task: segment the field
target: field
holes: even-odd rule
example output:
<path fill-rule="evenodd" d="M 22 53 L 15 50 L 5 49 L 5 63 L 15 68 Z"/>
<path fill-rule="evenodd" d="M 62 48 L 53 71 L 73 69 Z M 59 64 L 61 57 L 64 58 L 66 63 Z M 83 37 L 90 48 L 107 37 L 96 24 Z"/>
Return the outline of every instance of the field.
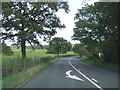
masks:
<path fill-rule="evenodd" d="M 21 51 L 19 50 L 14 50 L 13 49 L 14 53 L 12 56 L 8 56 L 2 55 L 2 72 L 3 82 L 2 84 L 3 88 L 11 88 L 16 86 L 17 85 L 18 85 L 24 81 L 28 79 L 41 70 L 48 66 L 49 64 L 54 62 L 59 59 L 56 54 L 46 54 L 46 50 L 37 50 L 33 51 L 29 50 L 26 51 L 27 55 L 27 56 L 26 60 L 22 60 L 21 57 Z M 60 54 L 63 55 L 74 55 L 74 53 L 73 52 L 69 52 L 65 54 Z"/>
<path fill-rule="evenodd" d="M 23 67 L 25 66 L 23 65 L 24 61 L 25 61 L 26 67 L 27 68 L 34 67 L 35 65 L 40 63 L 40 58 L 49 56 L 53 57 L 55 55 L 51 54 L 52 55 L 46 54 L 46 50 L 34 50 L 36 51 L 27 50 L 27 56 L 26 60 L 25 60 L 22 60 L 21 57 L 21 51 L 19 50 L 14 50 L 14 54 L 12 56 L 8 56 L 2 55 L 2 63 L 3 77 L 9 76 L 10 75 L 14 73 L 16 73 L 22 71 L 22 69 L 25 69 Z"/>
<path fill-rule="evenodd" d="M 54 59 L 56 55 L 57 54 L 46 54 L 46 50 L 34 50 L 36 51 L 27 50 L 27 56 L 26 60 L 22 60 L 21 57 L 21 51 L 19 50 L 14 50 L 14 54 L 12 56 L 8 56 L 2 55 L 2 66 L 3 74 L 2 72 L 4 78 L 5 77 L 13 74 L 16 73 L 20 72 L 25 69 L 31 68 L 35 66 L 39 65 L 46 61 L 47 62 L 49 61 L 47 60 Z M 73 52 L 69 52 L 66 54 L 74 54 Z M 60 54 L 63 55 L 65 54 Z M 25 66 L 24 64 L 25 62 Z"/>

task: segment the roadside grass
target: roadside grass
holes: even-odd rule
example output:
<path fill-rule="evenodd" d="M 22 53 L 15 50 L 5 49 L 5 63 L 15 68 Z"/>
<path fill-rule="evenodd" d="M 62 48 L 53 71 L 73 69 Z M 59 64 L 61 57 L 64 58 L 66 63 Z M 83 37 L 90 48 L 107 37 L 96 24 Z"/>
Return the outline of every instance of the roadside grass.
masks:
<path fill-rule="evenodd" d="M 2 80 L 0 80 L 0 90 L 2 90 Z"/>
<path fill-rule="evenodd" d="M 19 50 L 13 50 L 14 54 L 11 56 L 2 55 L 2 59 L 0 63 L 1 63 L 2 63 L 3 77 L 7 75 L 9 76 L 10 74 L 15 73 L 21 71 L 22 67 L 24 67 L 23 62 L 24 64 L 24 62 L 21 57 L 21 51 Z M 37 50 L 33 51 L 29 50 L 26 51 L 27 56 L 25 62 L 27 68 L 32 67 L 34 67 L 37 63 L 37 65 L 41 63 L 41 58 L 46 57 L 55 57 L 58 55 L 56 54 L 46 54 L 47 49 L 46 51 L 45 49 L 43 50 Z M 59 54 L 62 55 L 73 55 L 74 53 L 73 52 L 69 52 L 65 54 Z M 16 72 L 16 69 L 20 69 L 18 70 Z M 1 64 L 0 65 L 1 67 Z"/>
<path fill-rule="evenodd" d="M 25 63 L 25 67 L 27 69 L 33 67 L 42 63 L 41 60 L 41 58 L 46 57 L 53 57 L 56 55 L 50 54 L 46 54 L 46 50 L 37 50 L 33 51 L 29 50 L 26 51 L 27 56 L 25 62 L 23 59 L 22 61 L 21 55 L 21 51 L 19 50 L 13 50 L 14 54 L 11 56 L 2 55 L 2 69 L 3 73 L 2 71 L 3 77 L 5 77 L 11 75 L 15 73 L 20 72 L 24 69 L 23 66 L 24 68 L 24 61 Z"/>
<path fill-rule="evenodd" d="M 120 71 L 120 67 L 117 65 L 112 63 L 108 63 L 101 61 L 88 60 L 83 58 L 80 58 L 80 60 L 94 65 L 108 69 L 118 71 Z"/>
<path fill-rule="evenodd" d="M 46 50 L 45 49 L 43 50 L 26 50 L 27 58 L 31 58 L 42 57 L 49 55 L 50 54 L 46 54 Z M 21 51 L 19 50 L 13 50 L 14 54 L 11 56 L 2 55 L 2 59 L 4 60 L 13 59 L 19 57 L 21 58 L 22 54 L 21 56 Z M 54 56 L 53 54 L 52 56 Z"/>
<path fill-rule="evenodd" d="M 11 88 L 15 87 L 19 85 L 27 80 L 28 80 L 39 72 L 44 69 L 49 65 L 60 59 L 61 58 L 57 58 L 52 60 L 48 63 L 45 63 L 41 65 L 31 68 L 23 72 L 20 72 L 16 74 L 14 74 L 5 78 L 4 78 L 2 82 L 3 82 L 2 87 L 3 88 Z"/>
<path fill-rule="evenodd" d="M 18 85 L 28 79 L 34 75 L 38 72 L 39 72 L 50 64 L 55 62 L 55 61 L 59 59 L 59 57 L 57 57 L 57 54 L 46 54 L 46 50 L 37 50 L 33 51 L 29 50 L 26 51 L 27 55 L 27 56 L 26 60 L 22 60 L 21 55 L 21 51 L 19 50 L 14 50 L 13 49 L 14 53 L 12 56 L 8 56 L 2 55 L 2 78 L 3 76 L 2 81 L 2 88 L 13 88 L 17 85 Z M 72 55 L 75 53 L 71 52 L 69 52 L 65 54 L 60 54 L 63 55 Z M 24 68 L 25 65 L 25 70 Z"/>

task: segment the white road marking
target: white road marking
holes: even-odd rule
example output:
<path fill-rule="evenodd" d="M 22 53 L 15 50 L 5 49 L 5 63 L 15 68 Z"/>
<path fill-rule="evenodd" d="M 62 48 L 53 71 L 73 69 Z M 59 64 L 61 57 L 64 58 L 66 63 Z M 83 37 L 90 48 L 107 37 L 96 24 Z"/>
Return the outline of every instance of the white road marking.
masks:
<path fill-rule="evenodd" d="M 92 78 L 91 78 L 94 82 L 98 82 L 96 79 Z"/>
<path fill-rule="evenodd" d="M 69 74 L 73 71 L 72 70 L 68 70 L 66 73 L 67 76 L 65 77 L 77 80 L 84 81 L 84 80 L 80 78 L 75 75 L 71 75 Z"/>
<path fill-rule="evenodd" d="M 84 74 L 77 69 L 72 65 L 70 61 L 71 59 L 71 57 L 68 61 L 71 66 L 80 74 L 90 82 L 95 86 L 101 90 L 105 90 L 103 88 L 94 82 Z"/>

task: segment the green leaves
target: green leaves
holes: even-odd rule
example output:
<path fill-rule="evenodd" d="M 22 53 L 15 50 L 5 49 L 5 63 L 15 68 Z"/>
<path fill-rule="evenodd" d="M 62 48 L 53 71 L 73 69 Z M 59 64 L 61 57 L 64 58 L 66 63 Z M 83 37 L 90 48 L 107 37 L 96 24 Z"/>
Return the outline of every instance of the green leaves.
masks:
<path fill-rule="evenodd" d="M 66 42 L 68 41 L 62 38 L 57 37 L 55 38 L 54 38 L 50 41 L 48 51 L 47 49 L 47 53 L 58 54 L 58 55 L 62 53 L 67 53 L 65 52 L 70 51 L 72 46 L 70 42 Z"/>
<path fill-rule="evenodd" d="M 49 40 L 51 37 L 52 36 L 56 34 L 56 29 L 59 28 L 63 28 L 65 27 L 64 24 L 62 26 L 60 19 L 54 14 L 60 9 L 66 10 L 64 11 L 67 12 L 69 7 L 68 8 L 68 4 L 65 2 L 57 2 L 53 3 L 43 2 L 3 2 L 2 5 L 3 20 L 2 21 L 3 26 L 2 26 L 4 29 L 4 34 L 2 34 L 3 39 L 7 39 L 11 37 L 13 38 L 17 37 L 17 44 L 21 44 L 21 46 L 23 46 L 22 41 L 23 39 L 25 43 L 24 43 L 25 45 L 27 41 L 30 45 L 35 44 L 40 44 L 38 39 L 38 35 L 40 38 L 43 37 L 45 41 Z M 13 33 L 10 32 L 15 32 Z"/>
<path fill-rule="evenodd" d="M 75 20 L 76 21 L 75 23 L 74 34 L 72 38 L 74 39 L 72 40 L 79 40 L 82 44 L 86 45 L 88 50 L 89 50 L 91 54 L 99 54 L 97 53 L 102 52 L 104 56 L 104 60 L 113 61 L 117 61 L 116 57 L 117 53 L 116 54 L 118 39 L 118 16 L 119 18 L 118 9 L 119 9 L 118 6 L 119 3 L 107 2 L 98 2 L 100 3 L 96 3 L 93 5 L 86 5 L 88 6 L 81 8 L 83 9 L 78 9 L 78 12 L 76 13 Z M 110 52 L 112 56 L 110 59 Z M 113 53 L 112 51 L 113 49 Z"/>
<path fill-rule="evenodd" d="M 2 54 L 10 56 L 13 55 L 13 52 L 9 46 L 8 46 L 4 43 L 0 43 L 0 52 L 1 50 L 0 55 L 2 52 Z"/>
<path fill-rule="evenodd" d="M 7 29 L 7 28 L 11 27 L 15 29 L 13 30 L 21 31 L 19 32 L 26 30 L 24 29 L 28 28 L 28 32 L 31 32 L 31 30 L 37 34 L 42 34 L 40 35 L 44 34 L 42 32 L 47 35 L 48 35 L 48 34 L 47 30 L 45 33 L 44 30 L 46 30 L 42 28 L 48 28 L 50 33 L 49 34 L 49 35 L 53 36 L 56 32 L 55 31 L 56 28 L 64 28 L 64 25 L 61 25 L 60 21 L 55 14 L 55 12 L 56 12 L 60 9 L 64 9 L 68 11 L 68 7 L 67 7 L 63 5 L 67 5 L 68 6 L 66 2 L 46 3 L 48 2 L 44 3 L 36 2 L 35 3 L 23 2 L 25 3 L 19 2 L 13 3 L 15 2 L 9 3 L 5 3 L 5 2 L 2 4 L 3 8 L 2 6 L 3 14 L 3 28 Z M 14 15 L 14 18 L 11 17 Z M 31 33 L 27 34 L 28 35 Z"/>
<path fill-rule="evenodd" d="M 80 49 L 80 44 L 74 44 L 73 48 L 72 46 L 72 50 L 74 53 L 78 53 L 79 55 Z"/>

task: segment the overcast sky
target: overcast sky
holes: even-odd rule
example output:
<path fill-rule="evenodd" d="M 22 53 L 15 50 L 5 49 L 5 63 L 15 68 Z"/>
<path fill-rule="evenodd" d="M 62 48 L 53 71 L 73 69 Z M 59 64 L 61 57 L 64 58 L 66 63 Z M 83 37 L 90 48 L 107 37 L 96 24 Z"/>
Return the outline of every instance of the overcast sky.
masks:
<path fill-rule="evenodd" d="M 79 43 L 79 41 L 75 41 L 71 39 L 71 38 L 73 34 L 73 28 L 75 27 L 74 24 L 74 19 L 75 15 L 77 12 L 77 10 L 84 6 L 83 1 L 85 0 L 67 0 L 69 5 L 69 8 L 70 12 L 68 14 L 66 13 L 62 10 L 60 10 L 57 14 L 58 17 L 60 17 L 62 23 L 65 24 L 66 28 L 65 28 L 61 30 L 57 30 L 57 34 L 54 36 L 52 37 L 62 37 L 73 44 L 78 43 Z M 87 0 L 89 1 L 88 4 L 93 4 L 94 2 L 98 2 L 98 0 Z M 42 42 L 42 44 L 48 44 L 46 42 Z"/>
<path fill-rule="evenodd" d="M 62 37 L 67 40 L 71 42 L 72 44 L 79 43 L 79 41 L 75 41 L 71 39 L 71 38 L 73 34 L 73 28 L 75 27 L 74 24 L 74 20 L 75 14 L 76 14 L 78 9 L 82 8 L 84 6 L 83 1 L 86 1 L 84 0 L 66 0 L 64 1 L 68 1 L 69 7 L 70 12 L 68 14 L 66 13 L 62 10 L 60 10 L 57 14 L 58 17 L 60 17 L 62 23 L 65 24 L 66 28 L 65 28 L 61 30 L 57 30 L 57 34 L 54 36 L 52 37 Z M 116 2 L 120 1 L 120 0 L 86 0 L 88 4 L 93 4 L 95 2 Z M 42 42 L 42 44 L 48 44 L 46 42 Z"/>
<path fill-rule="evenodd" d="M 71 38 L 73 34 L 73 28 L 75 27 L 74 24 L 74 18 L 77 11 L 79 9 L 82 7 L 83 7 L 84 4 L 83 3 L 84 0 L 67 0 L 69 5 L 69 8 L 70 12 L 68 14 L 63 11 L 65 10 L 60 10 L 57 14 L 58 18 L 59 16 L 62 23 L 63 24 L 65 24 L 66 28 L 59 30 L 57 30 L 57 34 L 54 36 L 52 37 L 62 37 L 73 44 L 78 43 L 80 42 L 76 41 L 73 41 Z M 88 4 L 93 4 L 94 2 L 98 2 L 98 0 L 86 0 L 89 1 Z M 38 40 L 41 41 L 41 44 L 45 45 L 49 43 L 43 42 L 42 40 Z M 13 43 L 9 41 L 8 42 L 7 40 L 7 44 L 10 45 Z"/>
<path fill-rule="evenodd" d="M 73 41 L 71 38 L 73 34 L 73 28 L 75 27 L 74 24 L 74 19 L 75 15 L 77 12 L 77 10 L 84 6 L 83 1 L 85 0 L 67 0 L 69 5 L 69 8 L 70 12 L 68 14 L 66 13 L 62 10 L 60 10 L 57 14 L 58 18 L 59 16 L 61 20 L 61 22 L 65 24 L 66 28 L 65 28 L 61 30 L 57 30 L 57 34 L 53 37 L 64 37 L 62 38 L 66 39 L 72 43 L 72 44 L 79 43 L 79 41 Z M 87 0 L 89 1 L 88 4 L 94 4 L 92 3 L 99 1 L 97 0 Z"/>

